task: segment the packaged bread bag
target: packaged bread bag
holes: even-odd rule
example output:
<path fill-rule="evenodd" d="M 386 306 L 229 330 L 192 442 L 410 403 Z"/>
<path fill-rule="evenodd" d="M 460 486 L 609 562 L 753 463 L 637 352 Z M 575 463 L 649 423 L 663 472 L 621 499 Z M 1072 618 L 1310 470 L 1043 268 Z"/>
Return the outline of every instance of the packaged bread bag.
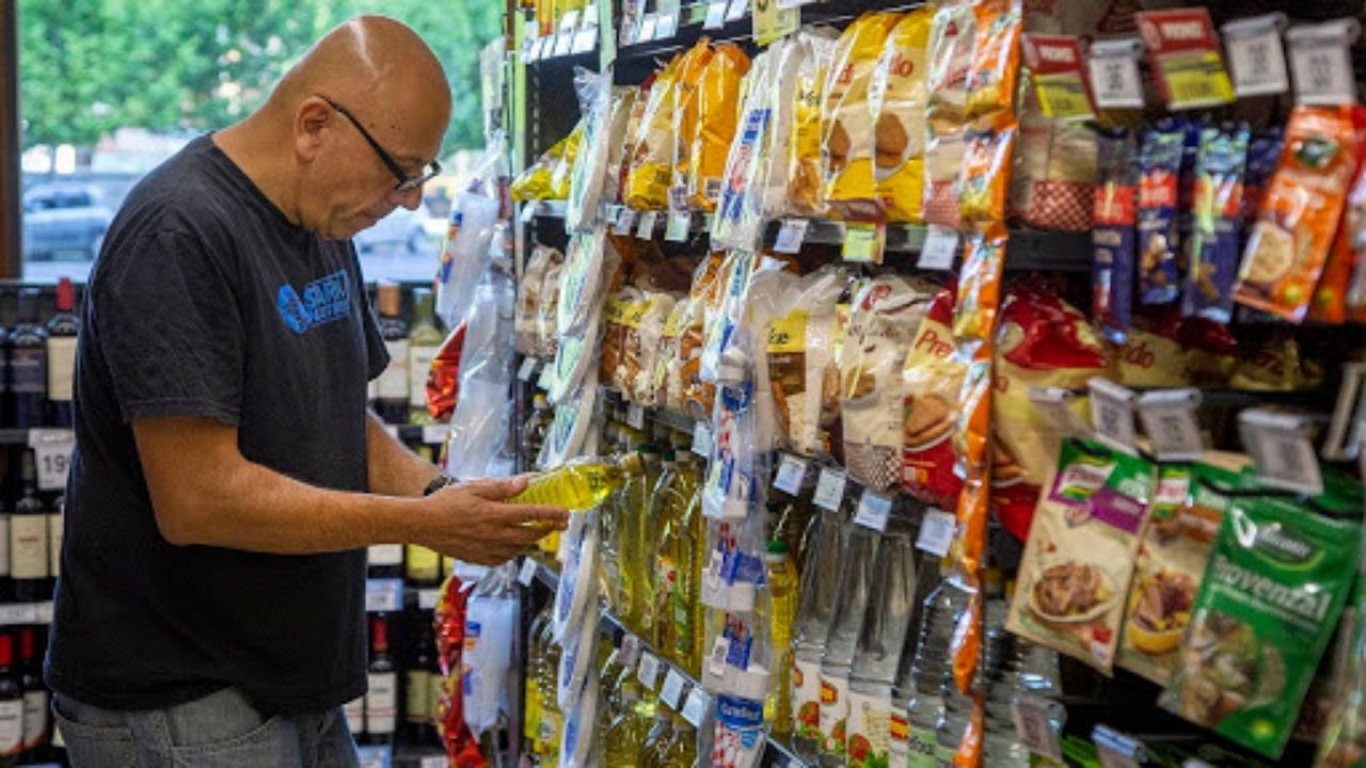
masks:
<path fill-rule="evenodd" d="M 862 15 L 849 26 L 837 41 L 824 87 L 822 105 L 822 139 L 825 162 L 825 198 L 835 214 L 843 218 L 872 219 L 880 209 L 874 175 L 875 136 L 869 94 L 869 86 L 887 38 L 899 19 L 899 14 L 871 11 Z"/>
<path fill-rule="evenodd" d="M 951 327 L 957 286 L 949 284 L 936 292 L 906 356 L 903 372 L 904 406 L 901 486 L 908 493 L 924 503 L 951 509 L 955 506 L 963 483 L 954 470 L 955 457 L 952 436 L 957 419 L 957 406 L 967 366 L 956 356 Z"/>
<path fill-rule="evenodd" d="M 775 318 L 770 329 L 767 360 L 770 384 L 773 390 L 780 435 L 787 449 L 801 455 L 814 456 L 821 449 L 820 420 L 825 372 L 833 353 L 833 338 L 837 324 L 837 303 L 848 281 L 848 275 L 842 267 L 829 265 L 801 279 L 797 288 L 798 296 L 782 317 Z"/>
<path fill-rule="evenodd" d="M 686 189 L 691 168 L 691 155 L 700 129 L 702 104 L 701 93 L 703 76 L 715 54 L 708 38 L 703 36 L 682 56 L 677 69 L 674 89 L 673 124 L 674 147 L 672 187 Z"/>
<path fill-rule="evenodd" d="M 1146 460 L 1084 440 L 1070 438 L 1063 443 L 1055 472 L 1050 473 L 1048 490 L 1041 498 L 1021 561 L 1020 572 L 1006 627 L 1013 633 L 1087 663 L 1108 675 L 1112 672 L 1124 606 L 1153 489 L 1153 469 Z"/>
<path fill-rule="evenodd" d="M 665 325 L 677 298 L 667 293 L 645 292 L 640 301 L 632 305 L 623 319 L 624 331 L 619 369 L 615 378 L 619 381 L 623 395 L 627 400 L 651 406 L 655 405 L 652 383 L 655 365 L 663 341 Z"/>
<path fill-rule="evenodd" d="M 662 328 L 658 354 L 654 361 L 651 384 L 653 392 L 652 401 L 645 403 L 657 407 L 666 408 L 681 412 L 684 407 L 682 397 L 681 378 L 676 375 L 676 361 L 680 359 L 682 330 L 691 312 L 691 298 L 685 295 L 678 298 L 669 313 Z"/>
<path fill-rule="evenodd" d="M 787 193 L 789 213 L 801 216 L 823 216 L 826 210 L 824 195 L 824 163 L 822 145 L 822 106 L 826 75 L 833 57 L 837 36 L 831 29 L 804 29 L 796 38 L 798 60 L 795 81 L 793 112 L 788 150 L 788 170 Z"/>
<path fill-rule="evenodd" d="M 687 177 L 688 200 L 692 208 L 705 211 L 713 211 L 720 195 L 728 153 L 736 133 L 742 80 L 751 67 L 750 58 L 735 44 L 718 45 L 715 53 L 701 75 L 697 100 L 699 105 L 698 126 L 692 140 Z"/>
<path fill-rule="evenodd" d="M 934 15 L 934 7 L 928 6 L 911 11 L 903 16 L 889 36 L 877 64 L 870 87 L 874 138 L 874 174 L 881 203 L 889 222 L 919 223 L 923 220 L 925 127 L 924 117 L 928 96 L 926 83 L 927 67 L 926 57 L 930 26 Z"/>
<path fill-rule="evenodd" d="M 770 164 L 769 146 L 777 127 L 773 121 L 779 105 L 777 83 L 779 57 L 772 49 L 756 56 L 742 84 L 744 95 L 738 132 L 730 146 L 723 176 L 719 181 L 719 197 L 716 201 L 716 214 L 711 225 L 711 241 L 713 249 L 742 248 L 753 250 L 759 247 L 764 221 L 762 207 L 765 190 L 763 176 Z M 785 43 L 779 42 L 774 46 L 780 51 Z"/>
<path fill-rule="evenodd" d="M 903 371 L 907 352 L 928 308 L 933 291 L 931 286 L 896 275 L 889 274 L 875 278 L 864 285 L 855 299 L 842 361 L 842 409 L 844 460 L 850 477 L 867 488 L 882 492 L 896 486 L 900 476 L 903 424 L 899 417 L 904 400 Z"/>
<path fill-rule="evenodd" d="M 654 79 L 636 128 L 623 202 L 635 210 L 664 210 L 667 206 L 667 197 L 673 178 L 676 143 L 674 132 L 675 99 L 682 57 L 677 55 Z"/>
<path fill-rule="evenodd" d="M 515 331 L 515 348 L 521 354 L 527 356 L 535 356 L 539 353 L 538 332 L 538 316 L 539 308 L 544 299 L 543 292 L 545 288 L 544 278 L 554 259 L 555 249 L 537 243 L 528 259 L 523 274 L 523 279 L 519 282 L 517 307 L 514 325 Z"/>
<path fill-rule="evenodd" d="M 623 391 L 623 383 L 620 377 L 627 329 L 626 319 L 643 297 L 640 291 L 633 287 L 627 286 L 607 296 L 603 306 L 600 323 L 602 330 L 602 340 L 600 344 L 598 378 L 600 384 Z"/>
<path fill-rule="evenodd" d="M 993 401 L 992 470 L 991 506 L 1005 529 L 1018 538 L 1025 540 L 1038 496 L 1052 465 L 1050 457 L 1057 456 L 1060 437 L 1057 427 L 1039 413 L 1030 398 L 1031 388 L 1056 387 L 1069 390 L 1084 390 L 1091 377 L 1109 377 L 1111 363 L 1104 345 L 1081 312 L 1051 293 L 1031 287 L 1019 287 L 1007 296 L 1003 305 L 997 339 Z"/>
<path fill-rule="evenodd" d="M 975 18 L 971 3 L 960 0 L 940 4 L 932 21 L 927 53 L 927 71 L 928 107 L 926 116 L 925 187 L 924 219 L 926 223 L 952 228 L 959 227 L 959 177 L 965 150 L 967 75 L 972 58 L 975 29 Z"/>

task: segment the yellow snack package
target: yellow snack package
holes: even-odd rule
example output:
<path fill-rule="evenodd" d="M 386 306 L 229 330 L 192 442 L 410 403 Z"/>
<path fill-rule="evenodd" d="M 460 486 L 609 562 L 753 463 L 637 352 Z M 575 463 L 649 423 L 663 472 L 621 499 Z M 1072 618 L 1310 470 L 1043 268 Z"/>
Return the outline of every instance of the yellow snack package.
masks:
<path fill-rule="evenodd" d="M 794 105 L 788 144 L 788 171 L 787 192 L 789 212 L 801 216 L 821 216 L 825 214 L 821 110 L 825 78 L 834 51 L 835 39 L 816 31 L 803 31 L 796 42 L 800 49 L 794 88 Z"/>
<path fill-rule="evenodd" d="M 567 137 L 555 143 L 540 156 L 535 163 L 511 182 L 509 193 L 514 201 L 549 200 L 562 200 L 568 197 L 570 173 L 583 133 L 582 120 Z"/>
<path fill-rule="evenodd" d="M 880 12 L 861 15 L 840 37 L 826 78 L 822 103 L 822 138 L 825 161 L 825 194 L 834 214 L 845 219 L 875 220 L 881 213 L 873 171 L 874 137 L 872 113 L 869 102 L 869 86 L 887 38 L 900 18 L 899 14 Z"/>
<path fill-rule="evenodd" d="M 690 166 L 690 159 L 700 124 L 701 100 L 700 95 L 703 76 L 714 56 L 709 38 L 703 36 L 693 47 L 683 54 L 676 70 L 672 115 L 674 143 L 672 148 L 673 174 L 671 185 L 677 187 L 686 187 Z"/>
<path fill-rule="evenodd" d="M 655 78 L 637 127 L 624 196 L 625 203 L 635 210 L 664 210 L 667 204 L 667 192 L 673 177 L 675 87 L 681 57 L 677 57 Z"/>
<path fill-rule="evenodd" d="M 928 107 L 926 115 L 926 134 L 924 194 L 924 218 L 927 223 L 953 228 L 959 228 L 959 185 L 965 150 L 965 111 L 967 99 L 967 77 L 972 58 L 976 22 L 971 3 L 960 1 L 941 3 L 932 21 L 927 52 L 927 75 Z"/>
<path fill-rule="evenodd" d="M 691 208 L 713 212 L 720 194 L 730 147 L 736 133 L 743 80 L 752 65 L 749 58 L 737 45 L 725 44 L 718 47 L 701 76 L 701 84 L 695 99 L 699 107 L 697 129 L 692 141 L 687 178 L 688 199 Z"/>
<path fill-rule="evenodd" d="M 881 204 L 890 222 L 920 223 L 923 219 L 925 127 L 924 117 L 927 104 L 926 58 L 930 27 L 935 12 L 931 5 L 908 13 L 897 25 L 888 39 L 876 67 L 870 87 L 874 137 L 874 175 Z"/>

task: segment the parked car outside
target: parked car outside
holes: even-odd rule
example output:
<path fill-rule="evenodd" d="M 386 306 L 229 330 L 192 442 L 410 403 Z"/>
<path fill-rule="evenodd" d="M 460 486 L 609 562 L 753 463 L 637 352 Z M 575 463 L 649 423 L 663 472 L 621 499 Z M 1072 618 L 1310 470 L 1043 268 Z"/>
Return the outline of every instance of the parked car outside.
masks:
<path fill-rule="evenodd" d="M 417 210 L 412 210 L 402 207 L 397 208 L 373 226 L 356 234 L 352 239 L 358 251 L 366 252 L 381 246 L 393 247 L 401 246 L 411 253 L 422 253 L 428 250 L 428 235 L 424 225 L 428 217 L 425 207 L 419 206 Z"/>
<path fill-rule="evenodd" d="M 115 213 L 94 185 L 75 183 L 38 184 L 23 195 L 22 238 L 23 256 L 25 260 L 51 260 L 62 254 L 81 259 L 94 259 L 98 254 Z"/>

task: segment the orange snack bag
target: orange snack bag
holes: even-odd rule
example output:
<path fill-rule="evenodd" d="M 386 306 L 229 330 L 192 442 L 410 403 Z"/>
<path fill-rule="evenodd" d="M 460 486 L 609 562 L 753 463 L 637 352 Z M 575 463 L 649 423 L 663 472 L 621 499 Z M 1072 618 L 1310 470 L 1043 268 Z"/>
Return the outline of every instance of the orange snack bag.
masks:
<path fill-rule="evenodd" d="M 1002 127 L 983 132 L 973 131 L 968 134 L 961 177 L 960 200 L 960 219 L 966 223 L 1005 222 L 1009 194 L 1010 174 L 1017 134 L 1012 116 L 1002 114 L 1001 119 Z"/>
<path fill-rule="evenodd" d="M 1020 62 L 1020 46 L 1022 30 L 1022 10 L 1020 0 L 982 0 L 974 5 L 976 23 L 974 45 L 967 80 L 966 116 L 971 119 L 1014 110 Z"/>
<path fill-rule="evenodd" d="M 955 474 L 952 438 L 966 366 L 955 357 L 951 326 L 957 286 L 950 285 L 938 290 L 912 342 L 903 370 L 904 406 L 901 486 L 908 493 L 924 503 L 952 509 L 961 491 L 963 481 Z"/>
<path fill-rule="evenodd" d="M 740 94 L 743 78 L 750 68 L 750 59 L 739 47 L 732 44 L 719 45 L 701 76 L 701 84 L 696 98 L 699 108 L 698 126 L 693 137 L 687 172 L 688 199 L 691 207 L 705 211 L 714 211 L 719 197 L 730 147 L 737 129 L 738 114 L 737 107 L 742 101 Z"/>
<path fill-rule="evenodd" d="M 824 87 L 821 125 L 825 163 L 825 196 L 834 213 L 840 217 L 873 221 L 880 213 L 874 176 L 875 139 L 869 97 L 869 85 L 888 36 L 900 17 L 893 13 L 865 13 L 849 26 L 837 42 Z"/>
<path fill-rule="evenodd" d="M 1315 287 L 1322 273 L 1342 213 L 1355 164 L 1357 145 L 1354 124 L 1366 115 L 1362 107 L 1301 107 L 1292 112 L 1277 169 L 1266 191 L 1260 214 L 1247 241 L 1234 295 L 1239 303 L 1298 323 L 1305 317 Z"/>

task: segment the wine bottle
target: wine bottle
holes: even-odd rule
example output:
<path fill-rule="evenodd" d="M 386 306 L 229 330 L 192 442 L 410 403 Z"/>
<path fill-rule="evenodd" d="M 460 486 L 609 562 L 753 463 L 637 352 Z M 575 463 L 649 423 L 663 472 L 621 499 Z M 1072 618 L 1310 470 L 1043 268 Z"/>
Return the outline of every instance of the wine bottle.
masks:
<path fill-rule="evenodd" d="M 24 627 L 19 630 L 21 682 L 23 690 L 23 727 L 24 761 L 34 763 L 47 759 L 50 739 L 49 718 L 49 693 L 43 681 L 41 671 L 41 660 L 37 652 L 37 639 L 38 629 L 34 627 Z"/>
<path fill-rule="evenodd" d="M 432 421 L 427 407 L 426 386 L 431 364 L 444 340 L 444 336 L 437 326 L 435 315 L 435 300 L 431 290 L 426 288 L 415 288 L 413 292 L 414 312 L 414 323 L 410 334 L 408 351 L 409 357 L 408 373 L 409 381 L 409 419 L 411 423 L 426 424 Z"/>
<path fill-rule="evenodd" d="M 0 634 L 0 768 L 9 768 L 18 764 L 23 750 L 24 720 L 24 698 L 19 675 L 15 665 L 14 636 L 7 631 Z"/>
<path fill-rule="evenodd" d="M 390 745 L 394 742 L 397 710 L 397 677 L 394 663 L 390 653 L 388 638 L 388 623 L 385 616 L 374 616 L 371 623 L 371 656 L 368 673 L 368 688 L 364 706 L 365 730 L 367 743 L 373 745 Z"/>
<path fill-rule="evenodd" d="M 421 620 L 416 622 L 418 630 L 413 662 L 405 674 L 405 716 L 409 741 L 415 745 L 426 745 L 434 742 L 434 717 L 437 703 L 432 698 L 433 688 L 431 680 L 435 663 L 435 653 L 431 627 L 431 612 L 423 611 L 418 614 Z"/>
<path fill-rule="evenodd" d="M 43 426 L 48 384 L 47 334 L 39 322 L 38 289 L 23 289 L 19 295 L 19 322 L 9 335 L 9 356 L 10 426 L 20 429 L 29 429 Z"/>
<path fill-rule="evenodd" d="M 38 602 L 50 599 L 49 584 L 48 510 L 38 494 L 34 453 L 26 448 L 21 455 L 21 472 L 23 495 L 15 505 L 9 527 L 10 564 L 16 602 L 24 603 Z"/>
<path fill-rule="evenodd" d="M 399 284 L 386 282 L 380 284 L 378 291 L 378 326 L 390 357 L 389 365 L 379 378 L 377 385 L 376 411 L 384 422 L 390 424 L 404 424 L 408 421 L 410 395 L 409 386 L 409 346 L 407 325 L 401 318 L 401 292 Z"/>
<path fill-rule="evenodd" d="M 74 371 L 79 321 L 75 312 L 75 290 L 70 278 L 61 277 L 56 288 L 55 315 L 47 322 L 47 372 L 48 376 L 47 393 L 47 424 L 54 427 L 71 428 L 74 422 L 73 399 Z"/>

